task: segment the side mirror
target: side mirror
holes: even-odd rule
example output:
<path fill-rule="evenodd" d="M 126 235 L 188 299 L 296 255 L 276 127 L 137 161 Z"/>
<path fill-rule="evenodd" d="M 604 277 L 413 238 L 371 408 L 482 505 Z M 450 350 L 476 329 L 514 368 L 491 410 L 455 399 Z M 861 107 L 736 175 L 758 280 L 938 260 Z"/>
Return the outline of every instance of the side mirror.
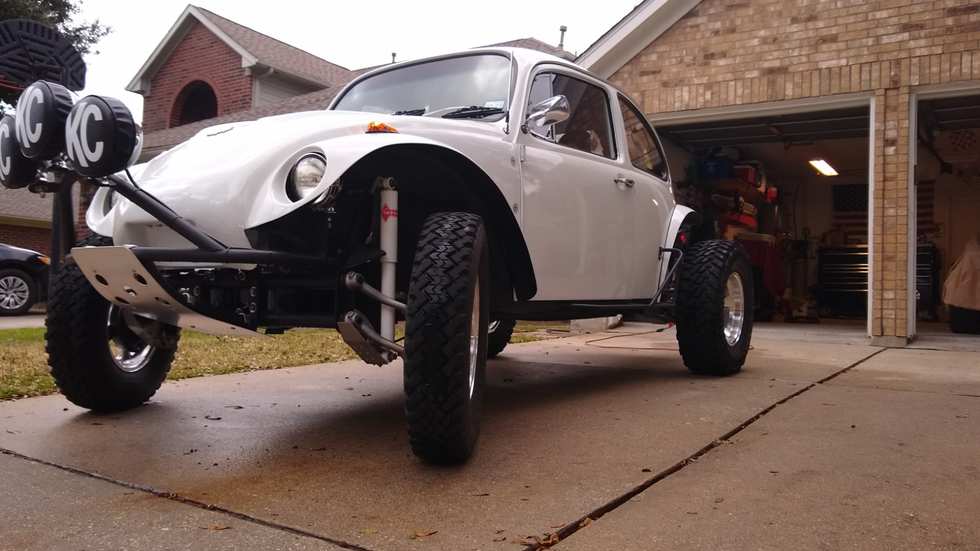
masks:
<path fill-rule="evenodd" d="M 567 98 L 563 95 L 558 95 L 543 101 L 529 108 L 526 120 L 527 127 L 531 129 L 544 127 L 559 123 L 568 119 L 570 114 L 570 108 Z"/>

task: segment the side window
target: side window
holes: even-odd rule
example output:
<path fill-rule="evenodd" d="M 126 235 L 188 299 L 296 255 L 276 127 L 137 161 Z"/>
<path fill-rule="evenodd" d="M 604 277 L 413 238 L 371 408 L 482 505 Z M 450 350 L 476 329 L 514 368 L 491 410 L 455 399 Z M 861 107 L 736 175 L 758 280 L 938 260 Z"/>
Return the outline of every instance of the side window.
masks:
<path fill-rule="evenodd" d="M 625 126 L 627 145 L 630 161 L 635 168 L 651 174 L 663 180 L 667 180 L 667 168 L 657 142 L 643 115 L 630 103 L 620 97 L 619 102 Z"/>
<path fill-rule="evenodd" d="M 557 95 L 564 95 L 569 103 L 570 115 L 567 120 L 553 126 L 545 135 L 537 134 L 565 146 L 612 159 L 616 157 L 616 153 L 612 138 L 611 118 L 607 94 L 602 88 L 559 73 L 541 73 L 534 78 L 529 97 L 529 106 Z"/>

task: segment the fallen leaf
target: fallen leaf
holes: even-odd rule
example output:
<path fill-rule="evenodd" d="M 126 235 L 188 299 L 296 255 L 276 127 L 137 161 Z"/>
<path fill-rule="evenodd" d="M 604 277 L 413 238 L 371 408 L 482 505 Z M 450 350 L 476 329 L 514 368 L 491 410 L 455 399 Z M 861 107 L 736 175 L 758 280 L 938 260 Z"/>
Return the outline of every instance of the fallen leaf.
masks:
<path fill-rule="evenodd" d="M 219 416 L 217 416 L 205 415 L 205 419 L 215 421 L 223 419 Z"/>
<path fill-rule="evenodd" d="M 226 530 L 231 528 L 228 526 L 221 526 L 216 525 L 212 526 L 205 527 L 202 529 L 211 530 Z"/>
<path fill-rule="evenodd" d="M 715 498 L 714 502 L 717 503 L 721 503 L 725 500 L 724 499 L 723 497 L 717 497 L 719 498 Z"/>
<path fill-rule="evenodd" d="M 503 537 L 496 537 L 491 540 L 495 543 L 502 542 L 507 540 L 507 537 L 505 536 L 501 536 Z"/>
<path fill-rule="evenodd" d="M 556 524 L 551 526 L 551 528 L 555 528 L 555 529 L 564 527 L 566 525 L 563 523 L 559 523 L 561 524 Z"/>
<path fill-rule="evenodd" d="M 311 451 L 324 451 L 327 449 L 324 447 L 318 447 L 314 448 L 310 448 Z"/>
<path fill-rule="evenodd" d="M 489 493 L 482 493 L 478 494 L 472 494 L 473 497 L 486 497 L 490 495 Z"/>
<path fill-rule="evenodd" d="M 234 409 L 243 409 L 243 406 L 234 405 L 232 406 L 225 406 L 225 408 Z"/>
<path fill-rule="evenodd" d="M 641 472 L 647 473 L 652 472 L 651 469 L 646 468 L 642 468 L 644 469 L 641 469 Z"/>
<path fill-rule="evenodd" d="M 587 517 L 582 521 L 580 522 L 579 527 L 582 528 L 592 523 L 593 522 L 591 518 Z"/>
<path fill-rule="evenodd" d="M 360 533 L 365 534 L 375 534 L 379 532 L 377 530 L 369 529 L 364 529 L 366 530 L 361 530 Z"/>
<path fill-rule="evenodd" d="M 414 536 L 418 538 L 427 537 L 433 535 L 437 533 L 437 531 L 424 531 L 418 530 L 414 532 Z"/>

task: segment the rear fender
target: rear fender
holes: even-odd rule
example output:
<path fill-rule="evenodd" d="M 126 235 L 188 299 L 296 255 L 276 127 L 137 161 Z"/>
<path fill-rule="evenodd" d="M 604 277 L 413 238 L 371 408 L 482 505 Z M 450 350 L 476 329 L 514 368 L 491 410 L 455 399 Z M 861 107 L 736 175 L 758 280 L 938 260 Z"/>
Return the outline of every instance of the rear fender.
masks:
<path fill-rule="evenodd" d="M 681 205 L 675 205 L 670 216 L 665 233 L 664 248 L 675 248 L 678 236 L 682 231 L 686 231 L 700 224 L 702 220 L 700 215 L 691 208 Z M 661 260 L 661 266 L 660 281 L 662 285 L 667 275 L 671 257 L 675 253 L 665 252 Z"/>

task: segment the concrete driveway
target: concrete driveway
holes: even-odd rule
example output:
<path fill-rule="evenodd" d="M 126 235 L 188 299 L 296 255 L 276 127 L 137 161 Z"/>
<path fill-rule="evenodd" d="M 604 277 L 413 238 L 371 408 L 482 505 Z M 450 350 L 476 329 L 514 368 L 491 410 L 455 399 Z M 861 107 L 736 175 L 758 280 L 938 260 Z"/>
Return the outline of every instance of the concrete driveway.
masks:
<path fill-rule="evenodd" d="M 489 365 L 482 438 L 476 455 L 463 467 L 424 466 L 411 455 L 404 430 L 400 365 L 379 368 L 352 362 L 168 382 L 149 405 L 122 414 L 94 416 L 55 396 L 0 403 L 0 510 L 4 510 L 0 549 L 39 549 L 513 549 L 542 541 L 559 550 L 736 549 L 980 549 L 980 372 L 974 352 L 924 350 L 881 350 L 847 339 L 829 339 L 759 328 L 744 372 L 727 379 L 696 378 L 683 368 L 672 332 L 652 333 L 647 325 L 630 325 L 612 332 L 512 346 Z"/>
<path fill-rule="evenodd" d="M 40 328 L 45 326 L 46 314 L 44 310 L 33 309 L 22 316 L 0 316 L 0 330 L 27 328 Z"/>

